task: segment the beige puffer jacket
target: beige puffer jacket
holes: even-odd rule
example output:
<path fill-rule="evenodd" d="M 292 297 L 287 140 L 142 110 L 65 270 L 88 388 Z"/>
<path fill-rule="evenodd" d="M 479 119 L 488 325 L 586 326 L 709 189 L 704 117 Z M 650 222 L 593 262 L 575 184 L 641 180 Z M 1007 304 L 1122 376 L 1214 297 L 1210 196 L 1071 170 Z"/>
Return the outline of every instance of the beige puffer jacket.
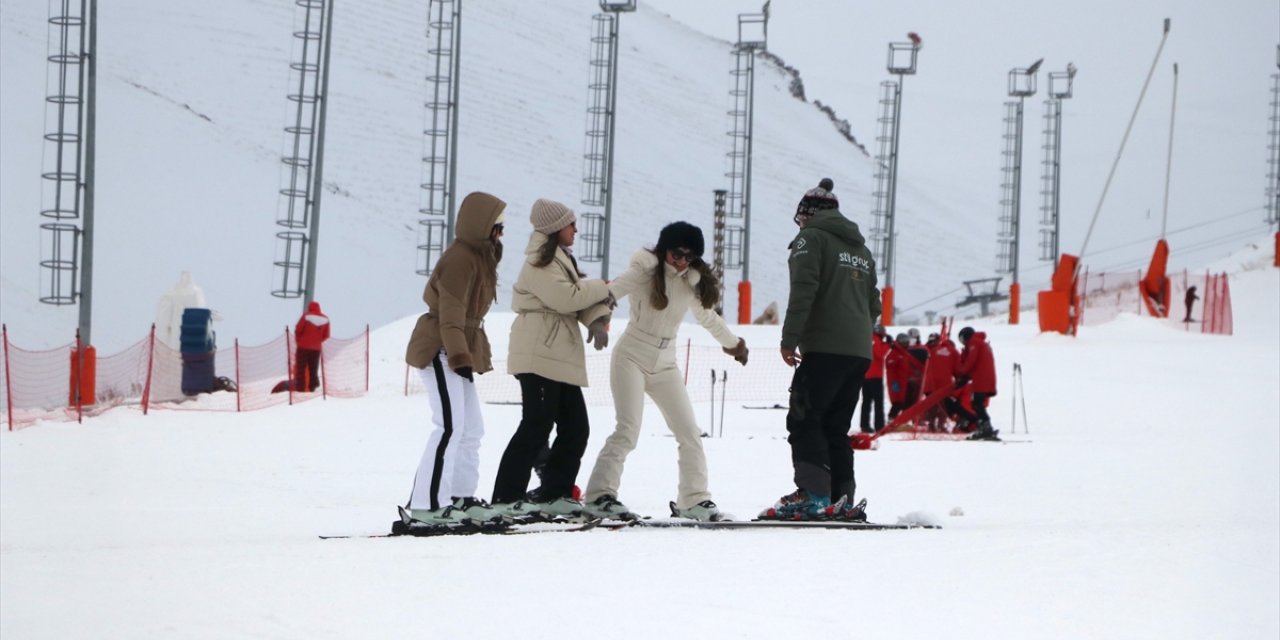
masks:
<path fill-rule="evenodd" d="M 571 258 L 559 247 L 551 263 L 543 267 L 534 266 L 541 248 L 551 238 L 547 235 L 534 230 L 525 251 L 525 262 L 513 288 L 512 308 L 518 315 L 512 325 L 509 344 L 508 372 L 513 375 L 531 373 L 553 380 L 581 387 L 588 386 L 585 359 L 584 339 L 578 324 L 587 325 L 599 318 L 608 317 L 611 311 L 606 303 L 609 293 L 608 285 L 601 279 L 580 279 Z"/>
<path fill-rule="evenodd" d="M 729 328 L 723 318 L 713 310 L 704 308 L 698 299 L 695 287 L 702 275 L 692 268 L 678 271 L 669 264 L 662 263 L 665 274 L 668 303 L 665 309 L 659 310 L 652 306 L 651 295 L 654 269 L 659 266 L 659 258 L 652 252 L 641 248 L 632 255 L 627 271 L 609 283 L 609 288 L 615 298 L 619 300 L 626 296 L 631 295 L 629 322 L 623 339 L 638 339 L 656 346 L 673 348 L 678 329 L 687 311 L 691 310 L 696 321 L 708 331 L 727 350 L 738 345 L 738 338 Z"/>

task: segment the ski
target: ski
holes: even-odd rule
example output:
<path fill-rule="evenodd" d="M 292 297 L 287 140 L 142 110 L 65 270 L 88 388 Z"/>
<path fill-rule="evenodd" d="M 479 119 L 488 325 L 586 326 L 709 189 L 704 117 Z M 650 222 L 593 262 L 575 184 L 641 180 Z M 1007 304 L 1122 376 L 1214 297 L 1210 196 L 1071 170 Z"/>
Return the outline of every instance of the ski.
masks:
<path fill-rule="evenodd" d="M 742 405 L 742 409 L 755 410 L 786 410 L 790 408 L 781 404 L 774 404 L 772 405 Z"/>
<path fill-rule="evenodd" d="M 717 530 L 762 529 L 818 529 L 841 530 L 894 530 L 941 529 L 941 526 L 915 523 L 901 523 L 897 524 L 827 520 L 789 521 L 784 520 L 718 521 L 702 521 L 672 518 L 644 520 L 632 522 L 606 523 L 601 524 L 600 528 L 615 530 L 627 528 L 684 528 Z"/>
<path fill-rule="evenodd" d="M 441 526 L 411 526 L 406 528 L 393 525 L 393 531 L 387 533 L 369 534 L 353 534 L 319 535 L 321 540 L 344 539 L 365 539 L 403 537 L 429 537 L 475 535 L 523 535 L 528 534 L 584 532 L 597 528 L 601 523 L 601 519 L 593 519 L 583 522 L 573 523 L 542 522 L 523 524 L 502 524 L 480 525 L 468 524 Z"/>

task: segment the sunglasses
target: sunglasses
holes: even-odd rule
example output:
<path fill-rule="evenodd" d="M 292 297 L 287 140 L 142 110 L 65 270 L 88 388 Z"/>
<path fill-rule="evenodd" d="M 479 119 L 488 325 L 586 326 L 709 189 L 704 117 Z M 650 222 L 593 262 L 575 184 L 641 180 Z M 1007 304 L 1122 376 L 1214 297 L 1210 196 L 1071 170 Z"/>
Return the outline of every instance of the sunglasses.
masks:
<path fill-rule="evenodd" d="M 701 257 L 701 255 L 686 249 L 673 249 L 668 251 L 669 255 L 675 260 L 682 261 L 691 261 Z"/>
<path fill-rule="evenodd" d="M 503 232 L 505 227 L 503 223 L 493 225 L 492 231 L 496 231 L 502 233 Z"/>

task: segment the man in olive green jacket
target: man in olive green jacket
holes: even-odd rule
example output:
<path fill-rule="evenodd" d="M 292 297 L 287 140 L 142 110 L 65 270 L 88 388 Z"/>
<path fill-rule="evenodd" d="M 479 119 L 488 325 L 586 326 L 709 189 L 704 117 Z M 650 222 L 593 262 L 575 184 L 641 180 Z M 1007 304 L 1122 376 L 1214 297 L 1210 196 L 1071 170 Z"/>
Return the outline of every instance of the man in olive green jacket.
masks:
<path fill-rule="evenodd" d="M 484 429 L 483 418 L 473 376 L 491 371 L 490 346 L 482 322 L 496 296 L 497 266 L 501 256 L 505 202 L 491 195 L 475 191 L 464 198 L 458 210 L 455 239 L 435 264 L 422 296 L 429 310 L 418 319 L 406 350 L 406 362 L 417 369 L 428 392 L 434 426 L 419 464 L 407 510 L 414 520 L 434 524 L 451 524 L 467 518 L 484 521 L 497 515 L 483 501 L 475 498 L 479 475 L 479 448 Z"/>
<path fill-rule="evenodd" d="M 795 366 L 787 421 L 796 489 L 764 513 L 768 517 L 865 519 L 865 514 L 855 506 L 853 462 L 848 434 L 864 374 L 870 365 L 872 328 L 881 311 L 875 263 L 856 224 L 840 214 L 830 179 L 824 179 L 818 187 L 805 193 L 794 217 L 801 230 L 790 246 L 790 295 L 781 337 L 781 356 L 788 365 Z"/>

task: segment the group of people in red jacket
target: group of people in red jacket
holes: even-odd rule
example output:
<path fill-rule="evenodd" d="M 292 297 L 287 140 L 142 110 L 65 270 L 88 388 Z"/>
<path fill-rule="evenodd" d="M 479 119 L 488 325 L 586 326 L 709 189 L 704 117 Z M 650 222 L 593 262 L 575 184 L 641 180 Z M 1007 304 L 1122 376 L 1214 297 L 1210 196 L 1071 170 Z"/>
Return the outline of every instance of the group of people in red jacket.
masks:
<path fill-rule="evenodd" d="M 960 350 L 945 334 L 933 333 L 923 344 L 916 328 L 892 338 L 882 325 L 876 325 L 873 337 L 873 360 L 865 378 L 862 395 L 861 430 L 865 433 L 873 433 L 885 427 L 884 402 L 886 391 L 890 405 L 888 419 L 892 420 L 920 400 L 944 389 L 952 390 L 938 405 L 926 411 L 919 421 L 931 432 L 945 432 L 948 420 L 955 422 L 954 433 L 967 433 L 974 440 L 997 440 L 999 434 L 992 426 L 986 407 L 991 397 L 996 395 L 996 373 L 993 353 L 985 333 L 966 326 L 957 335 L 964 349 Z"/>

